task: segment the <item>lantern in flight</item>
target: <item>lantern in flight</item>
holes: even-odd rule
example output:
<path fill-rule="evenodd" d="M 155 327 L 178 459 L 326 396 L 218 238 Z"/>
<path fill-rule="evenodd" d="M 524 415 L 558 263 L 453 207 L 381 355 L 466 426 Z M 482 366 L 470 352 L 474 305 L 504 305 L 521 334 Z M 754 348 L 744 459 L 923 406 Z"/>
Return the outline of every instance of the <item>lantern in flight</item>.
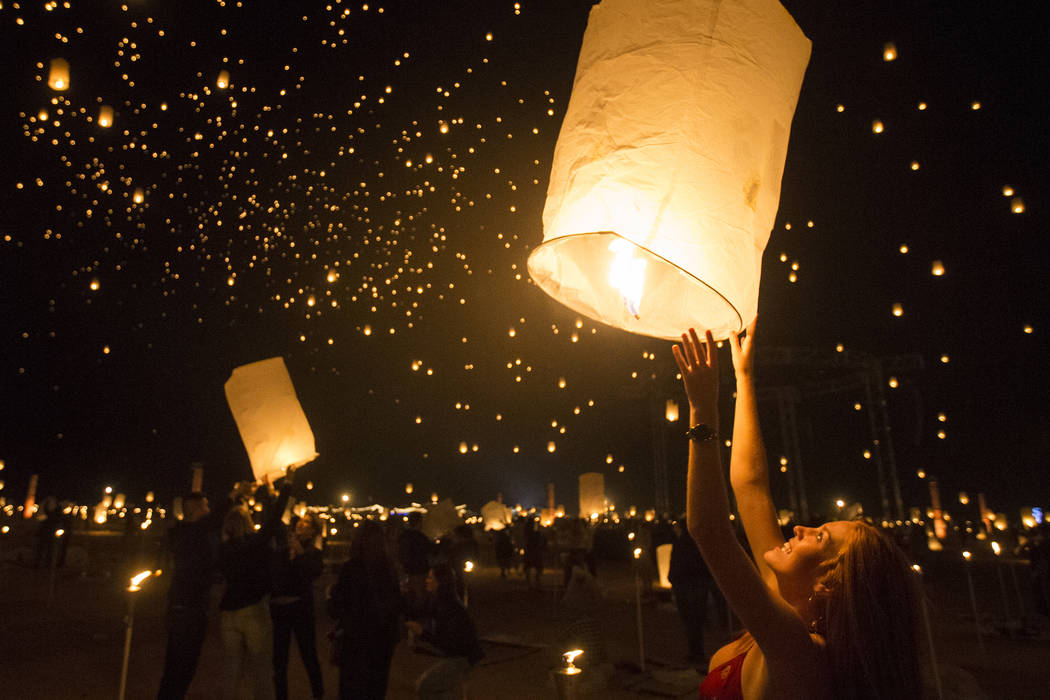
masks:
<path fill-rule="evenodd" d="M 65 59 L 59 58 L 55 58 L 50 61 L 49 70 L 48 85 L 52 90 L 59 91 L 64 91 L 68 89 L 70 85 L 70 65 Z"/>
<path fill-rule="evenodd" d="M 591 9 L 570 100 L 556 146 L 543 218 L 544 241 L 528 258 L 529 273 L 541 289 L 573 310 L 620 329 L 670 340 L 690 326 L 711 330 L 718 340 L 740 331 L 756 316 L 762 254 L 777 211 L 790 127 L 811 45 L 778 0 L 665 0 L 661 2 L 605 0 Z"/>
<path fill-rule="evenodd" d="M 102 105 L 99 109 L 99 114 L 97 120 L 98 126 L 105 128 L 112 126 L 114 117 L 114 111 L 112 107 L 108 105 Z"/>
<path fill-rule="evenodd" d="M 297 397 L 283 358 L 275 357 L 235 368 L 225 387 L 226 397 L 249 457 L 255 478 L 260 479 L 268 475 L 273 479 L 283 475 L 286 469 L 301 466 L 318 457 L 313 434 Z"/>

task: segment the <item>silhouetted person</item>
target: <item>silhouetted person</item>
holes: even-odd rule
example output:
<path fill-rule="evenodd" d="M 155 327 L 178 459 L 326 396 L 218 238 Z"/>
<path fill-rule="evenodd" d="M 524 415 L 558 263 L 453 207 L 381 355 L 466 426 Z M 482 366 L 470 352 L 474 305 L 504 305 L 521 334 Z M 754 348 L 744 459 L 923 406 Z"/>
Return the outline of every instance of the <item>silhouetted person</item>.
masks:
<path fill-rule="evenodd" d="M 498 529 L 491 530 L 491 534 L 494 550 L 496 560 L 500 570 L 500 574 L 501 578 L 505 578 L 507 569 L 511 568 L 514 554 L 514 547 L 510 533 L 509 526 Z"/>
<path fill-rule="evenodd" d="M 439 700 L 456 697 L 471 668 L 482 659 L 483 655 L 473 622 L 457 593 L 457 579 L 454 571 L 448 564 L 441 564 L 431 569 L 425 581 L 428 597 L 424 617 L 419 620 L 409 621 L 407 625 L 420 641 L 433 648 L 443 658 L 424 671 L 417 684 L 416 689 L 420 700 Z"/>
<path fill-rule="evenodd" d="M 221 633 L 224 651 L 223 697 L 229 699 L 237 696 L 242 671 L 248 675 L 254 698 L 268 700 L 276 696 L 273 681 L 273 629 L 267 597 L 271 591 L 270 559 L 273 539 L 290 496 L 291 476 L 290 472 L 275 503 L 266 514 L 260 528 L 256 530 L 249 509 L 242 505 L 231 508 L 224 519 L 218 565 L 226 584 L 220 604 L 221 616 Z"/>
<path fill-rule="evenodd" d="M 340 639 L 339 666 L 340 670 L 339 697 L 343 700 L 381 700 L 385 698 L 392 655 L 401 635 L 401 615 L 403 607 L 395 564 L 387 550 L 383 531 L 377 523 L 365 519 L 358 526 L 346 561 L 331 592 L 331 614 L 339 621 L 337 633 Z"/>
<path fill-rule="evenodd" d="M 323 697 L 323 680 L 317 652 L 313 584 L 323 571 L 322 551 L 315 544 L 320 535 L 320 525 L 314 515 L 306 513 L 295 522 L 292 529 L 276 539 L 278 544 L 273 563 L 273 586 L 270 609 L 273 626 L 273 655 L 274 683 L 277 700 L 286 700 L 288 696 L 288 667 L 291 638 L 294 634 L 310 682 L 313 698 Z"/>
<path fill-rule="evenodd" d="M 466 578 L 467 562 L 472 562 L 475 566 L 479 561 L 479 548 L 473 534 L 473 528 L 466 523 L 456 526 L 450 535 L 449 558 L 448 562 L 452 568 L 457 582 L 457 593 L 461 601 L 466 601 Z"/>
<path fill-rule="evenodd" d="M 425 580 L 430 567 L 430 560 L 435 548 L 432 539 L 421 531 L 423 516 L 419 511 L 413 511 L 408 514 L 408 527 L 399 534 L 397 544 L 398 560 L 405 578 L 405 594 L 406 602 L 410 610 L 417 611 L 421 609 L 425 598 Z"/>
<path fill-rule="evenodd" d="M 56 534 L 57 530 L 62 528 L 61 516 L 56 497 L 50 496 L 44 500 L 42 509 L 44 516 L 40 521 L 35 534 L 37 539 L 36 548 L 36 568 L 45 568 L 51 566 L 53 559 L 57 566 L 58 544 Z"/>
<path fill-rule="evenodd" d="M 547 543 L 545 535 L 539 528 L 539 524 L 536 518 L 530 517 L 525 519 L 523 526 L 524 530 L 523 542 L 524 554 L 523 559 L 525 576 L 530 589 L 539 589 L 544 567 L 544 559 Z"/>
<path fill-rule="evenodd" d="M 158 694 L 158 700 L 180 700 L 185 697 L 196 670 L 207 627 L 207 608 L 215 571 L 215 557 L 222 522 L 235 498 L 242 493 L 244 489 L 235 489 L 214 512 L 210 510 L 207 497 L 202 492 L 193 492 L 183 497 L 183 518 L 175 523 L 167 533 L 164 546 L 173 558 L 174 571 L 168 595 L 167 622 L 168 639 L 163 673 Z"/>
<path fill-rule="evenodd" d="M 687 529 L 684 515 L 674 526 L 675 531 L 668 574 L 677 610 L 686 634 L 690 664 L 703 674 L 707 672 L 707 660 L 704 644 L 703 626 L 706 620 L 707 601 L 713 585 L 713 580 L 697 546 Z"/>

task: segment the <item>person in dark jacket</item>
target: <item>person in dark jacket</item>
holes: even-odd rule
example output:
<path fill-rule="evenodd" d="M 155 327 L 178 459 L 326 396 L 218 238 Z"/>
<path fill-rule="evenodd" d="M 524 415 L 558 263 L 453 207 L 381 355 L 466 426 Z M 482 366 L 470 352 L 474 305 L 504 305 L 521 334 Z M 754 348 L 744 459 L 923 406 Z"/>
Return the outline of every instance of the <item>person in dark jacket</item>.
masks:
<path fill-rule="evenodd" d="M 687 637 L 689 661 L 702 675 L 707 673 L 707 661 L 704 646 L 703 626 L 706 619 L 707 600 L 713 584 L 713 580 L 696 544 L 687 530 L 685 515 L 674 524 L 675 537 L 673 541 L 668 575 L 677 609 Z"/>
<path fill-rule="evenodd" d="M 505 579 L 507 570 L 511 568 L 514 555 L 514 546 L 511 538 L 509 525 L 498 529 L 490 530 L 496 559 L 500 570 L 500 577 Z"/>
<path fill-rule="evenodd" d="M 473 621 L 457 594 L 457 582 L 454 570 L 445 563 L 432 568 L 426 580 L 428 599 L 425 617 L 421 620 L 411 620 L 407 622 L 408 629 L 422 642 L 436 650 L 443 658 L 423 672 L 416 687 L 420 700 L 450 700 L 458 697 L 460 689 L 470 671 L 483 657 Z"/>
<path fill-rule="evenodd" d="M 248 674 L 255 699 L 271 700 L 275 695 L 273 680 L 273 640 L 272 625 L 267 597 L 271 591 L 270 561 L 273 551 L 273 540 L 291 492 L 291 471 L 288 476 L 275 503 L 265 515 L 263 525 L 256 531 L 249 509 L 242 505 L 230 509 L 223 521 L 222 544 L 219 555 L 219 568 L 227 584 L 220 603 L 221 617 L 221 633 L 225 656 L 224 665 L 223 698 L 236 698 L 242 670 Z"/>
<path fill-rule="evenodd" d="M 339 684 L 339 697 L 343 700 L 381 700 L 385 698 L 392 655 L 401 635 L 401 617 L 403 605 L 395 564 L 387 549 L 383 531 L 376 522 L 365 520 L 358 524 L 348 557 L 331 592 L 331 614 L 339 622 L 335 634 L 338 640 Z"/>
<path fill-rule="evenodd" d="M 163 673 L 158 693 L 158 700 L 182 700 L 188 691 L 196 670 L 206 631 L 209 594 L 215 573 L 215 556 L 222 522 L 235 499 L 247 492 L 248 485 L 241 484 L 233 490 L 214 511 L 210 510 L 208 498 L 201 492 L 193 492 L 182 498 L 183 519 L 177 521 L 166 534 L 164 549 L 172 556 L 174 569 L 168 594 L 166 622 L 168 636 Z"/>
<path fill-rule="evenodd" d="M 418 511 L 411 511 L 407 517 L 407 528 L 400 533 L 397 542 L 397 555 L 405 581 L 404 591 L 408 609 L 414 612 L 421 612 L 425 597 L 425 581 L 435 549 L 434 542 L 422 530 L 423 514 Z"/>
<path fill-rule="evenodd" d="M 273 626 L 273 666 L 276 700 L 288 700 L 288 666 L 291 637 L 293 632 L 310 681 L 312 697 L 323 698 L 323 680 L 317 652 L 313 584 L 323 571 L 322 551 L 315 544 L 320 535 L 319 523 L 314 515 L 308 512 L 298 518 L 291 531 L 278 536 L 272 571 L 273 581 L 270 609 Z"/>
<path fill-rule="evenodd" d="M 523 523 L 523 566 L 526 579 L 530 590 L 539 590 L 543 574 L 545 553 L 547 548 L 547 541 L 546 537 L 539 527 L 539 519 L 534 517 L 527 517 Z"/>

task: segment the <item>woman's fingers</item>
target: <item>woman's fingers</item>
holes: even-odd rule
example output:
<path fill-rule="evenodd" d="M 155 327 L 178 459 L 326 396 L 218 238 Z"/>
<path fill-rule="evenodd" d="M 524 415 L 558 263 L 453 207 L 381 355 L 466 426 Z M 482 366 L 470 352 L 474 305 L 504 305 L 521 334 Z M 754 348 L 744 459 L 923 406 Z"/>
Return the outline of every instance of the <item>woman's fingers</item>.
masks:
<path fill-rule="evenodd" d="M 681 349 L 679 345 L 675 344 L 672 348 L 672 352 L 675 360 L 683 377 L 687 374 L 688 366 Z"/>
<path fill-rule="evenodd" d="M 689 334 L 697 365 L 707 365 L 706 351 L 703 347 L 695 328 L 689 328 Z"/>
<path fill-rule="evenodd" d="M 707 330 L 705 334 L 706 342 L 705 348 L 709 367 L 717 374 L 718 364 L 717 348 L 711 331 Z"/>

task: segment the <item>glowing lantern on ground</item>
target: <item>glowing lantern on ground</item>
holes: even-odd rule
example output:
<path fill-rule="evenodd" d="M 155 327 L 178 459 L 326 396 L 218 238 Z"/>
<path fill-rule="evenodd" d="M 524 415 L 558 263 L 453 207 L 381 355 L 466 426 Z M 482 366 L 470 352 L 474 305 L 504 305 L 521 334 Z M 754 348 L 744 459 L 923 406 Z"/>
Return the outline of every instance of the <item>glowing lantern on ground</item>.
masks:
<path fill-rule="evenodd" d="M 811 45 L 777 0 L 669 0 L 658 3 L 606 0 L 592 8 L 582 46 L 573 91 L 556 147 L 544 215 L 544 241 L 527 260 L 530 273 L 541 289 L 579 313 L 631 332 L 671 339 L 690 326 L 711 330 L 719 340 L 743 329 L 756 315 L 762 253 L 774 223 L 791 123 Z"/>
<path fill-rule="evenodd" d="M 107 128 L 113 125 L 114 111 L 112 107 L 107 105 L 102 105 L 99 110 L 97 122 L 100 127 Z"/>
<path fill-rule="evenodd" d="M 679 418 L 679 407 L 676 401 L 670 399 L 666 401 L 665 412 L 665 417 L 668 422 L 676 422 Z"/>
<path fill-rule="evenodd" d="M 69 64 L 65 59 L 59 58 L 55 58 L 50 61 L 48 84 L 51 89 L 57 91 L 64 91 L 68 89 L 70 85 L 70 68 Z"/>
<path fill-rule="evenodd" d="M 658 574 L 659 586 L 662 588 L 670 588 L 671 584 L 668 579 L 670 562 L 671 556 L 672 544 L 666 543 L 658 546 L 656 550 Z"/>
<path fill-rule="evenodd" d="M 589 472 L 579 475 L 579 517 L 584 518 L 592 517 L 605 511 L 604 475 L 596 472 Z"/>
<path fill-rule="evenodd" d="M 275 357 L 235 368 L 225 387 L 226 397 L 249 457 L 254 475 L 259 480 L 268 474 L 272 479 L 282 475 L 287 468 L 302 466 L 317 457 L 313 434 L 297 397 L 283 358 Z"/>

